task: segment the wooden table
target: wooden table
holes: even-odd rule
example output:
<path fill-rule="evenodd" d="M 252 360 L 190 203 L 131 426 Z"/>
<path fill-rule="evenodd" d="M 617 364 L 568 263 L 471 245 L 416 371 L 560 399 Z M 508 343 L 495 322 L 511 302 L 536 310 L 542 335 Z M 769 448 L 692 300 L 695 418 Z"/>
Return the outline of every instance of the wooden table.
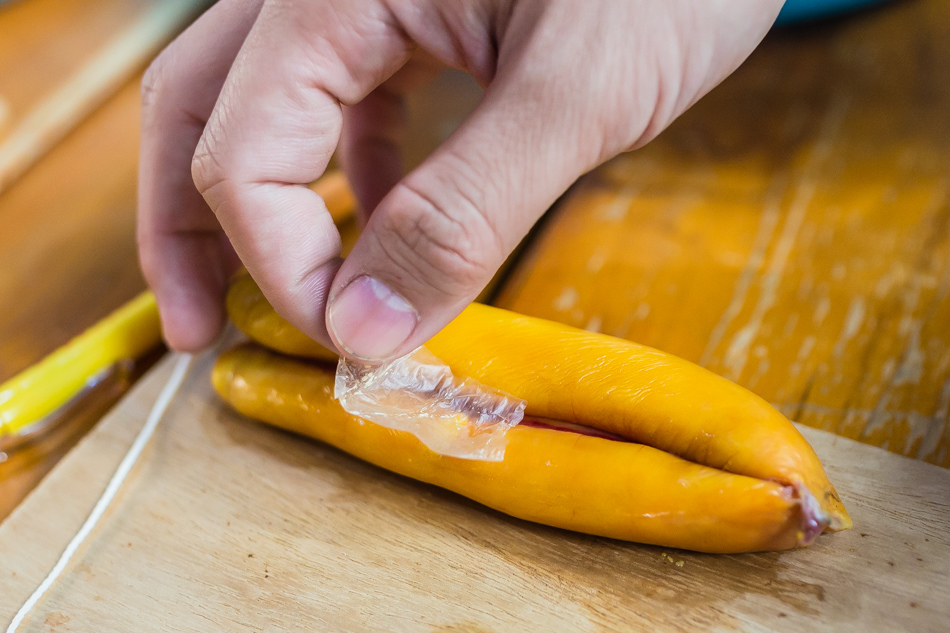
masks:
<path fill-rule="evenodd" d="M 0 192 L 10 184 L 139 69 L 180 29 L 208 4 L 209 0 L 42 0 L 29 0 L 0 6 L 0 87 Z"/>
<path fill-rule="evenodd" d="M 529 238 L 526 251 L 496 291 L 495 304 L 637 340 L 694 360 L 749 387 L 804 424 L 950 468 L 950 22 L 950 5 L 942 0 L 908 0 L 820 26 L 773 33 L 745 65 L 646 149 L 614 160 L 582 179 Z M 15 170 L 0 198 L 0 302 L 0 381 L 28 366 L 132 296 L 143 284 L 135 261 L 133 223 L 138 116 L 137 68 L 127 65 L 121 81 L 112 77 L 100 95 L 86 95 L 82 113 L 101 103 L 90 116 L 72 115 L 73 131 L 40 136 L 45 153 L 29 170 Z M 479 98 L 476 85 L 455 73 L 412 99 L 413 132 L 407 150 L 412 165 L 444 138 Z M 7 115 L 0 113 L 0 141 L 20 120 L 22 97 L 0 85 Z M 75 436 L 36 467 L 37 478 L 75 441 Z M 14 58 L 5 38 L 0 44 L 0 71 Z M 15 10 L 48 6 L 48 0 L 23 0 Z M 939 499 L 947 484 L 939 483 L 926 499 Z M 803 588 L 806 609 L 819 598 Z M 898 478 L 912 495 L 913 475 Z M 69 472 L 80 478 L 86 468 L 74 465 Z M 889 511 L 875 499 L 866 507 Z M 60 38 L 66 21 L 51 29 Z M 869 461 L 877 453 L 854 452 Z"/>

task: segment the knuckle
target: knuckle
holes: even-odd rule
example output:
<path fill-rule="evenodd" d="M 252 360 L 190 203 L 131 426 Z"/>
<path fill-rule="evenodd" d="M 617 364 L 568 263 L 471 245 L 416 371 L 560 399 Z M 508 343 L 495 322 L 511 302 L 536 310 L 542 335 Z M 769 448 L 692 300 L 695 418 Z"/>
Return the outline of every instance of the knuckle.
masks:
<path fill-rule="evenodd" d="M 137 233 L 137 250 L 139 263 L 144 277 L 149 284 L 153 283 L 160 268 L 151 240 L 146 237 L 142 232 Z"/>
<path fill-rule="evenodd" d="M 169 54 L 167 50 L 157 56 L 150 64 L 144 73 L 141 81 L 140 90 L 143 112 L 147 113 L 152 111 L 160 100 L 167 86 L 169 72 Z"/>
<path fill-rule="evenodd" d="M 451 212 L 420 191 L 401 183 L 390 211 L 381 217 L 380 246 L 392 262 L 420 287 L 453 297 L 463 296 L 481 288 L 494 272 L 492 263 L 495 259 L 493 230 L 482 215 L 467 205 L 461 205 Z"/>
<path fill-rule="evenodd" d="M 214 137 L 209 126 L 199 141 L 191 162 L 191 172 L 193 181 L 199 193 L 207 199 L 209 193 L 215 189 L 226 188 L 230 180 L 220 154 L 219 144 L 215 142 Z M 217 205 L 212 205 L 213 210 Z"/>

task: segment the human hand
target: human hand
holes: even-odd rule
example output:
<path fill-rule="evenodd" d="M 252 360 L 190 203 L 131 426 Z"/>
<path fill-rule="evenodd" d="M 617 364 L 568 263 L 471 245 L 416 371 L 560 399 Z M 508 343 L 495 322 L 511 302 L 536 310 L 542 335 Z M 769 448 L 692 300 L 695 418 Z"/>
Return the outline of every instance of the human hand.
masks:
<path fill-rule="evenodd" d="M 578 176 L 619 153 L 644 145 L 739 65 L 764 36 L 782 5 L 782 0 L 588 0 L 283 0 L 221 0 L 161 54 L 143 80 L 143 132 L 140 169 L 139 236 L 141 264 L 160 306 L 166 339 L 175 349 L 194 350 L 209 344 L 223 323 L 222 296 L 238 255 L 278 312 L 306 334 L 353 357 L 379 360 L 407 353 L 430 338 L 471 302 L 538 218 Z M 433 76 L 442 65 L 468 70 L 487 90 L 481 103 L 461 127 L 420 166 L 404 177 L 399 149 L 405 93 Z M 348 259 L 340 260 L 340 238 L 320 197 L 305 186 L 322 174 L 339 141 L 343 163 L 368 224 Z"/>

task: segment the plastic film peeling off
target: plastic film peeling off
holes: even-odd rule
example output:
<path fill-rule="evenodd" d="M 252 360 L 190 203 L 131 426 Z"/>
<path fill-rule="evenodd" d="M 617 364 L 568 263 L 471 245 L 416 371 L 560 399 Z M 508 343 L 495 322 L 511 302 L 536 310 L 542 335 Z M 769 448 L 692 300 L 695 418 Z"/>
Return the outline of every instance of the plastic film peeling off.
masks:
<path fill-rule="evenodd" d="M 468 378 L 456 378 L 449 367 L 423 346 L 408 355 L 381 365 L 365 365 L 341 358 L 336 371 L 334 396 L 348 413 L 383 426 L 411 433 L 437 454 L 458 458 L 487 461 L 502 461 L 507 443 L 506 431 L 522 421 L 526 402 Z"/>

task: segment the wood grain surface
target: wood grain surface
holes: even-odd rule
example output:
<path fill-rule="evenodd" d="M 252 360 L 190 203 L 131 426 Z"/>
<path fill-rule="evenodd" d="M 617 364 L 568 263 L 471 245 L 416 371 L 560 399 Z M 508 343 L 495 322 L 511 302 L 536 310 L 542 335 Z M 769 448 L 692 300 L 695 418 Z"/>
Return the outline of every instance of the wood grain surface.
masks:
<path fill-rule="evenodd" d="M 695 360 L 752 388 L 804 423 L 948 466 L 950 212 L 946 201 L 950 144 L 950 5 L 940 0 L 909 0 L 822 27 L 773 35 L 744 67 L 646 150 L 611 163 L 586 179 L 553 214 L 499 298 L 508 307 L 639 340 Z M 950 620 L 950 472 L 806 427 L 855 520 L 855 528 L 794 552 L 716 557 L 621 543 L 535 526 L 506 517 L 448 493 L 386 473 L 328 448 L 245 420 L 218 405 L 208 385 L 209 357 L 202 357 L 117 503 L 23 630 L 390 630 L 463 631 L 548 630 L 945 631 Z M 133 218 L 139 91 L 134 83 L 123 89 L 0 197 L 0 380 L 29 365 L 133 295 L 143 285 L 134 259 Z M 156 370 L 66 458 L 0 528 L 0 624 L 5 624 L 51 567 L 92 506 L 140 426 L 170 369 L 167 363 Z M 26 55 L 25 60 L 50 58 L 50 73 L 69 77 L 67 51 L 85 51 L 80 42 L 112 41 L 123 3 L 83 2 L 116 11 L 99 19 L 114 30 L 65 29 L 84 21 L 61 1 L 31 0 L 0 9 L 0 26 L 14 9 L 46 3 L 67 47 Z M 458 123 L 479 95 L 470 84 L 461 92 L 442 86 L 424 95 L 422 107 L 448 99 L 449 118 L 409 115 L 423 135 L 410 134 L 409 165 L 417 162 Z M 6 29 L 0 28 L 0 140 L 20 121 L 23 105 L 48 94 L 12 60 Z M 15 74 L 20 88 L 4 87 Z"/>
<path fill-rule="evenodd" d="M 136 78 L 0 197 L 0 298 L 4 307 L 0 314 L 0 381 L 26 368 L 134 296 L 145 287 L 137 263 L 134 226 L 139 114 L 139 92 Z"/>
<path fill-rule="evenodd" d="M 32 365 L 146 288 L 138 266 L 135 245 L 135 208 L 139 110 L 137 77 L 59 144 L 0 197 L 0 295 L 0 382 Z M 13 449 L 0 441 L 0 520 L 82 436 L 113 401 L 88 403 L 60 416 L 49 432 Z"/>
<path fill-rule="evenodd" d="M 556 210 L 497 301 L 503 307 L 634 340 L 692 360 L 755 391 L 799 422 L 950 468 L 950 2 L 921 0 L 897 3 L 821 27 L 773 34 L 742 68 L 645 149 L 614 160 L 583 179 Z"/>
<path fill-rule="evenodd" d="M 0 7 L 0 162 L 0 188 L 1 192 L 87 115 L 145 66 L 151 57 L 202 9 L 210 4 L 209 0 L 30 0 L 10 3 Z"/>
<path fill-rule="evenodd" d="M 515 520 L 444 491 L 387 473 L 325 446 L 247 420 L 225 408 L 214 396 L 207 379 L 214 352 L 197 359 L 153 440 L 112 508 L 22 631 L 232 631 L 273 630 L 500 631 L 523 630 L 578 631 L 768 631 L 945 631 L 950 613 L 950 471 L 815 430 L 805 429 L 855 519 L 854 530 L 822 537 L 810 548 L 786 552 L 730 556 L 701 555 L 579 535 Z M 169 375 L 170 361 L 156 368 L 54 471 L 0 528 L 0 624 L 5 624 L 46 574 L 95 501 Z"/>

